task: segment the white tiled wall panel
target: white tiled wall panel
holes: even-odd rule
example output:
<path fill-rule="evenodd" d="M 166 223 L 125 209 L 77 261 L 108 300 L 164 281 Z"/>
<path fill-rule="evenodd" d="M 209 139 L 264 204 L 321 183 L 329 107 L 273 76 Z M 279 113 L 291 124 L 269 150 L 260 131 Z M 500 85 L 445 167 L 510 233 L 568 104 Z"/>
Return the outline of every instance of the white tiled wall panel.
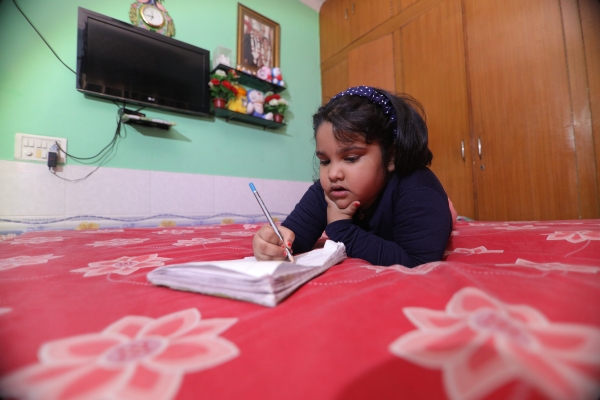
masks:
<path fill-rule="evenodd" d="M 12 230 L 16 224 L 35 225 L 39 219 L 45 221 L 44 229 L 60 229 L 77 225 L 81 221 L 97 218 L 144 219 L 154 222 L 153 218 L 160 220 L 170 216 L 197 217 L 232 214 L 261 217 L 262 212 L 249 187 L 249 182 L 253 182 L 272 213 L 277 214 L 289 214 L 311 183 L 290 181 L 220 176 L 111 168 L 102 167 L 80 182 L 68 182 L 52 174 L 45 166 L 24 162 L 0 160 L 0 231 Z M 58 175 L 71 181 L 85 178 L 95 167 L 68 165 Z"/>
<path fill-rule="evenodd" d="M 40 217 L 65 214 L 65 182 L 53 175 L 45 165 L 21 162 L 0 161 L 0 216 L 29 216 Z"/>
<path fill-rule="evenodd" d="M 215 191 L 215 176 L 204 175 L 151 171 L 150 190 L 150 213 L 154 215 L 163 214 L 192 215 L 210 214 L 214 213 L 215 207 L 214 191 Z"/>
<path fill-rule="evenodd" d="M 134 170 L 111 168 L 100 168 L 85 180 L 74 183 L 67 181 L 65 191 L 65 215 L 72 216 L 88 214 L 105 216 L 110 215 L 150 215 L 150 171 Z M 82 179 L 97 167 L 79 166 L 68 166 L 65 167 L 65 177 L 71 180 Z"/>

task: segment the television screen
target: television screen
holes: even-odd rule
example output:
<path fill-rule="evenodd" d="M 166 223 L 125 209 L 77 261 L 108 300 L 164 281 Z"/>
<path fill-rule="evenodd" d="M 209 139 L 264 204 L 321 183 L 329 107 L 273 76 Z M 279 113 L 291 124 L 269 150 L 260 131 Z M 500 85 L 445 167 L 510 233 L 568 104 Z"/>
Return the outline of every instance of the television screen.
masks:
<path fill-rule="evenodd" d="M 204 115 L 209 114 L 209 51 L 176 40 L 79 7 L 78 17 L 77 90 L 89 94 L 136 104 L 191 114 Z"/>

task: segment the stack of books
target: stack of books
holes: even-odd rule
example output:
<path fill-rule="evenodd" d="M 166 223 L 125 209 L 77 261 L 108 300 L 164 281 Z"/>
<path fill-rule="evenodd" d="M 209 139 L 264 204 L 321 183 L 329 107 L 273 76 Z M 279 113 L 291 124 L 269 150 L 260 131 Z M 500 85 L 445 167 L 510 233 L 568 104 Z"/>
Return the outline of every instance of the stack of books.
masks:
<path fill-rule="evenodd" d="M 251 302 L 270 307 L 274 307 L 305 283 L 324 272 L 332 266 L 344 260 L 346 256 L 344 244 L 327 240 L 322 248 L 313 250 L 295 257 L 295 263 L 286 261 L 258 261 L 252 257 L 240 260 L 197 262 L 165 266 L 156 269 L 147 274 L 147 279 L 154 285 L 166 286 L 173 289 L 188 291 Z"/>

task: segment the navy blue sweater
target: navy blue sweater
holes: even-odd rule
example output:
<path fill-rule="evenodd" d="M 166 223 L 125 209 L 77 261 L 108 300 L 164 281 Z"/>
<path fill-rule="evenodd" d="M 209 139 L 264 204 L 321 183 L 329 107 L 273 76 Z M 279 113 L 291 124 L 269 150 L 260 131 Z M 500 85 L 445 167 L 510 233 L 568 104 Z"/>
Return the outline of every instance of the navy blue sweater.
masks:
<path fill-rule="evenodd" d="M 291 213 L 281 224 L 295 233 L 295 239 L 292 246 L 294 253 L 298 254 L 311 250 L 324 231 L 331 240 L 345 243 L 348 257 L 364 259 L 374 265 L 388 266 L 396 264 L 411 267 L 442 259 L 452 228 L 452 224 L 447 195 L 437 177 L 427 168 L 422 168 L 399 180 L 396 176 L 391 178 L 371 208 L 365 213 L 356 213 L 352 219 L 335 221 L 327 225 L 327 204 L 324 197 L 324 190 L 318 181 L 311 186 Z"/>

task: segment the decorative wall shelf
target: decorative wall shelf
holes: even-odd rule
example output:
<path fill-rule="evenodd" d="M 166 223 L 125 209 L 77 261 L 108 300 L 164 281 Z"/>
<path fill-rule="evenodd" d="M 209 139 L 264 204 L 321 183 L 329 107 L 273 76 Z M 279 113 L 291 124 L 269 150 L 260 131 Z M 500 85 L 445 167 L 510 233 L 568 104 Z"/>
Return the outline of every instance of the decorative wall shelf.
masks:
<path fill-rule="evenodd" d="M 285 90 L 287 88 L 284 86 L 280 86 L 264 80 L 257 77 L 253 75 L 243 72 L 231 67 L 221 64 L 220 64 L 212 70 L 211 74 L 219 69 L 227 72 L 234 69 L 239 76 L 239 84 L 253 88 L 264 92 L 271 91 L 275 93 L 279 93 Z"/>
<path fill-rule="evenodd" d="M 277 129 L 286 126 L 286 124 L 264 119 L 262 118 L 236 112 L 230 110 L 225 108 L 214 108 L 214 113 L 216 117 L 224 118 L 227 122 L 232 121 L 237 121 L 258 126 L 262 126 L 265 129 Z M 234 69 L 239 76 L 238 84 L 249 87 L 264 92 L 270 91 L 277 93 L 284 91 L 286 88 L 261 79 L 255 76 L 225 65 L 220 64 L 212 70 L 211 75 L 218 69 L 228 72 Z"/>
<path fill-rule="evenodd" d="M 258 126 L 261 126 L 265 129 L 277 129 L 286 126 L 286 124 L 264 119 L 250 115 L 235 112 L 225 108 L 215 108 L 214 112 L 217 117 L 224 118 L 227 122 L 232 121 L 237 121 L 246 123 Z"/>

